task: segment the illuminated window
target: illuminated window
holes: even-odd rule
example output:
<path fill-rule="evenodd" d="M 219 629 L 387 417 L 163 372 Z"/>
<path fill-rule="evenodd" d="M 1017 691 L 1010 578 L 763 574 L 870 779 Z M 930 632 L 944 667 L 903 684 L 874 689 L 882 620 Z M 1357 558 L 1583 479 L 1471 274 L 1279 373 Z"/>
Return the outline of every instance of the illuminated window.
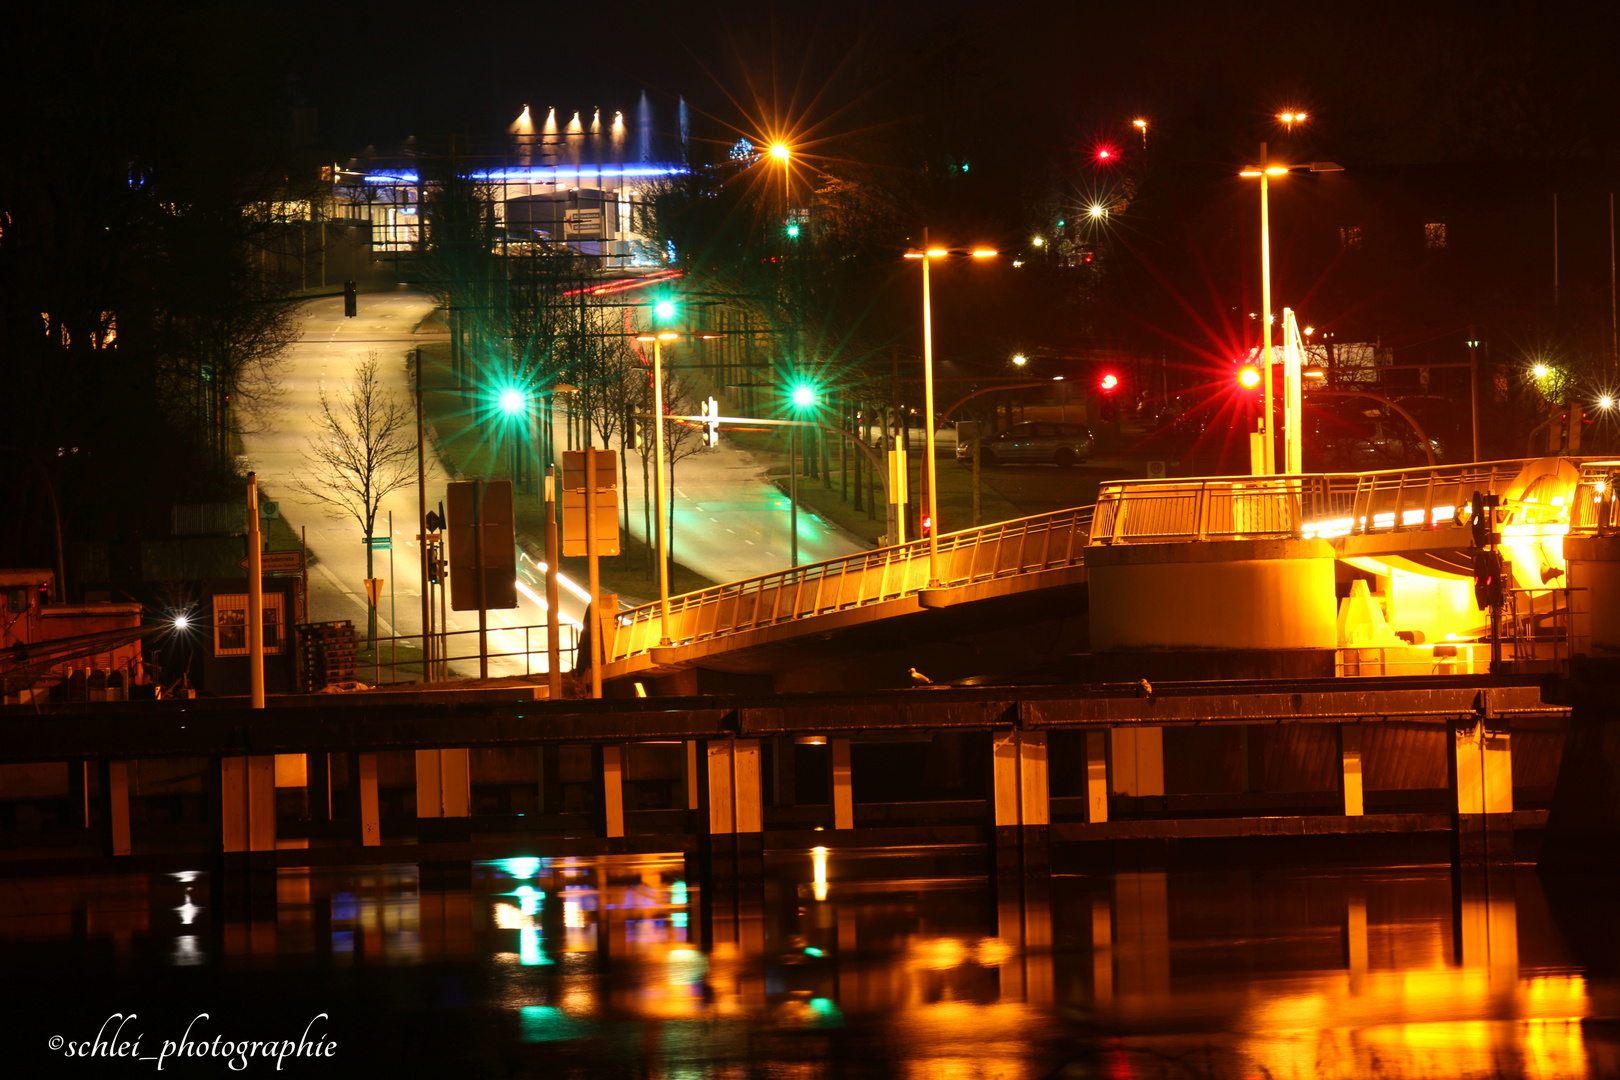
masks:
<path fill-rule="evenodd" d="M 1341 246 L 1345 248 L 1360 248 L 1362 243 L 1362 234 L 1359 226 L 1347 226 L 1340 229 Z"/>
<path fill-rule="evenodd" d="M 213 621 L 216 656 L 248 655 L 247 620 L 248 597 L 246 593 L 238 594 L 218 594 L 213 598 L 214 610 Z M 263 595 L 264 649 L 265 654 L 278 654 L 282 652 L 282 626 L 283 594 L 267 592 Z"/>
<path fill-rule="evenodd" d="M 1431 249 L 1439 249 L 1447 247 L 1447 227 L 1445 223 L 1428 223 L 1423 226 L 1425 247 Z"/>

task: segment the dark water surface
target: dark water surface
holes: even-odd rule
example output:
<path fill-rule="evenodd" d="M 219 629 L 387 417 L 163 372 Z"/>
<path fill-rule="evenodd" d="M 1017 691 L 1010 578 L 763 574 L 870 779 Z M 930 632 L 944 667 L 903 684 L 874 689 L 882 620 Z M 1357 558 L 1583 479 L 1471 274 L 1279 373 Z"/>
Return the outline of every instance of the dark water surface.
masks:
<path fill-rule="evenodd" d="M 763 887 L 702 897 L 681 856 L 505 861 L 421 873 L 416 866 L 283 872 L 249 890 L 218 888 L 206 873 L 0 880 L 0 958 L 7 978 L 8 1075 L 208 1075 L 764 1077 L 1571 1077 L 1620 1075 L 1620 969 L 1613 883 L 1545 880 L 1525 867 L 1461 898 L 1447 866 L 1344 871 L 1254 870 L 1145 872 L 1053 877 L 1048 895 L 1002 896 L 945 852 L 834 854 L 819 887 L 814 853 L 768 860 Z M 276 1063 L 227 1044 L 252 1040 L 305 1049 Z M 127 1057 L 76 1057 L 135 1042 Z M 174 1056 L 190 1025 L 190 1057 Z"/>

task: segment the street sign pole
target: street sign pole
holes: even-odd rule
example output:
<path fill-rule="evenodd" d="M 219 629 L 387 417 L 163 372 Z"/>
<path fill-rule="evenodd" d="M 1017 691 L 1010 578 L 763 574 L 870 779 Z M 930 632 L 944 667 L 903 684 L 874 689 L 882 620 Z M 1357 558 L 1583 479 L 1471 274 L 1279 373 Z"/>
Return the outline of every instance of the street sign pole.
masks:
<path fill-rule="evenodd" d="M 473 490 L 474 549 L 476 565 L 480 679 L 488 679 L 487 614 L 487 607 L 483 536 L 483 505 L 484 481 L 475 479 Z"/>
<path fill-rule="evenodd" d="M 263 658 L 263 611 L 260 525 L 258 509 L 258 491 L 256 473 L 250 473 L 247 479 L 247 505 L 249 532 L 248 573 L 248 645 L 250 676 L 251 708 L 265 709 L 265 696 Z"/>
<path fill-rule="evenodd" d="M 388 513 L 389 547 L 390 629 L 391 678 L 397 678 L 397 640 L 398 634 L 396 584 L 392 539 L 393 535 L 392 514 L 391 509 Z"/>
<path fill-rule="evenodd" d="M 585 519 L 590 602 L 588 635 L 591 647 L 590 668 L 591 698 L 601 698 L 601 669 L 604 652 L 602 638 L 603 621 L 600 616 L 600 583 L 597 541 L 597 484 L 596 455 L 592 445 L 590 429 L 587 423 L 584 434 L 584 451 L 586 499 Z"/>
<path fill-rule="evenodd" d="M 561 622 L 559 606 L 558 565 L 560 554 L 555 502 L 557 481 L 555 465 L 547 463 L 545 475 L 545 522 L 546 568 L 545 580 L 548 630 L 548 696 L 552 701 L 562 698 L 562 686 L 560 666 L 560 632 Z"/>

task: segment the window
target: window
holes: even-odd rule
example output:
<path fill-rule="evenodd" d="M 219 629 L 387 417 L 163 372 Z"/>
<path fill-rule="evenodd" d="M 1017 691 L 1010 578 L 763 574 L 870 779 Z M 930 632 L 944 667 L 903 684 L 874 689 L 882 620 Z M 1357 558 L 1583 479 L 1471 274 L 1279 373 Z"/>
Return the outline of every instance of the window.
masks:
<path fill-rule="evenodd" d="M 1362 234 L 1359 226 L 1347 226 L 1340 229 L 1341 246 L 1345 248 L 1361 248 Z"/>
<path fill-rule="evenodd" d="M 1431 249 L 1441 249 L 1447 247 L 1447 227 L 1445 223 L 1428 223 L 1423 226 L 1425 247 Z"/>
<path fill-rule="evenodd" d="M 248 595 L 243 594 L 219 594 L 214 597 L 215 656 L 246 656 L 248 651 L 247 630 Z M 282 634 L 283 593 L 268 593 L 263 594 L 264 654 L 278 654 L 283 651 Z"/>

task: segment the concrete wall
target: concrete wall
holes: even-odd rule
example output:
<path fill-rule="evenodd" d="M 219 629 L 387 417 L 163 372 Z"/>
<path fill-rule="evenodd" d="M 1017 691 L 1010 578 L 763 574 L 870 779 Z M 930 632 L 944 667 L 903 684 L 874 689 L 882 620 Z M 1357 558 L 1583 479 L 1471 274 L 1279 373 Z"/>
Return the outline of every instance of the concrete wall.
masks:
<path fill-rule="evenodd" d="M 1575 650 L 1593 656 L 1620 656 L 1620 537 L 1567 537 L 1564 541 L 1564 554 L 1568 563 L 1568 583 L 1572 588 L 1587 590 L 1584 594 L 1577 592 L 1572 602 L 1575 610 L 1574 629 L 1577 640 Z"/>
<path fill-rule="evenodd" d="M 1090 576 L 1091 643 L 1095 651 L 1142 649 L 1333 649 L 1337 645 L 1334 550 L 1325 540 L 1237 540 L 1199 543 L 1103 546 L 1087 548 L 1086 560 Z"/>

